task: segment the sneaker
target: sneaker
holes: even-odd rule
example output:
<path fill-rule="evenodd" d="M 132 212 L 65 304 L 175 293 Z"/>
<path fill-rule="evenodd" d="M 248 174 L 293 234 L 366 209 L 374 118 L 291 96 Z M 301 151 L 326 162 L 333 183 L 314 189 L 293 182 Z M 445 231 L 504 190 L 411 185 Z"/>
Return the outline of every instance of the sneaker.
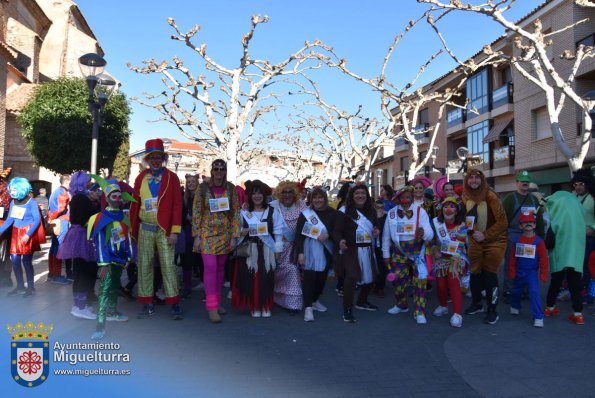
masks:
<path fill-rule="evenodd" d="M 550 308 L 551 307 L 546 307 L 544 311 L 544 315 L 548 317 L 556 316 L 559 315 L 560 311 L 558 308 L 554 307 Z"/>
<path fill-rule="evenodd" d="M 221 323 L 222 321 L 220 315 L 219 315 L 217 310 L 209 310 L 211 311 L 207 311 L 209 320 L 213 323 Z"/>
<path fill-rule="evenodd" d="M 125 322 L 129 320 L 129 317 L 126 316 L 117 311 L 107 316 L 106 317 L 106 321 L 121 322 Z"/>
<path fill-rule="evenodd" d="M 262 316 L 262 315 L 261 311 L 257 310 L 251 312 L 251 316 L 254 318 L 258 318 Z"/>
<path fill-rule="evenodd" d="M 90 310 L 88 306 L 83 309 L 81 309 L 77 306 L 73 306 L 71 310 L 71 315 L 72 315 L 78 318 L 84 319 L 95 320 L 98 316 Z"/>
<path fill-rule="evenodd" d="M 146 319 L 155 314 L 155 308 L 153 304 L 144 304 L 142 309 L 140 313 L 137 316 L 138 319 Z"/>
<path fill-rule="evenodd" d="M 217 310 L 220 316 L 221 315 L 226 315 L 227 313 L 227 311 L 221 306 L 219 306 L 218 310 Z"/>
<path fill-rule="evenodd" d="M 227 295 L 227 299 L 232 299 L 232 291 L 230 290 Z M 206 297 L 205 300 L 203 301 L 206 301 Z"/>
<path fill-rule="evenodd" d="M 426 315 L 420 314 L 416 316 L 415 317 L 416 323 L 419 324 L 427 324 L 427 320 L 425 316 Z"/>
<path fill-rule="evenodd" d="M 471 315 L 484 312 L 485 311 L 483 305 L 480 303 L 472 303 L 470 307 L 469 307 L 465 310 L 465 314 L 470 315 Z"/>
<path fill-rule="evenodd" d="M 91 338 L 94 340 L 102 340 L 106 333 L 104 328 L 102 328 L 97 330 L 92 334 Z"/>
<path fill-rule="evenodd" d="M 448 307 L 439 306 L 434 310 L 433 315 L 438 317 L 449 314 L 448 313 Z"/>
<path fill-rule="evenodd" d="M 343 294 L 343 289 L 337 289 L 339 288 L 335 289 L 336 292 L 338 296 L 343 297 L 344 293 Z"/>
<path fill-rule="evenodd" d="M 492 325 L 496 324 L 499 319 L 499 317 L 496 311 L 488 311 L 484 319 L 484 322 L 488 324 Z"/>
<path fill-rule="evenodd" d="M 533 323 L 533 326 L 539 328 L 543 328 L 544 326 L 544 320 L 542 319 L 535 319 Z"/>
<path fill-rule="evenodd" d="M 368 302 L 361 304 L 355 304 L 355 308 L 359 310 L 373 311 L 377 311 L 378 309 L 378 307 Z"/>
<path fill-rule="evenodd" d="M 454 313 L 450 319 L 450 325 L 453 327 L 458 328 L 462 327 L 463 319 L 463 317 L 459 314 Z"/>
<path fill-rule="evenodd" d="M 516 308 L 512 307 L 510 307 L 510 314 L 514 315 L 518 315 L 520 314 L 520 310 Z"/>
<path fill-rule="evenodd" d="M 344 322 L 351 323 L 355 323 L 356 321 L 356 319 L 354 318 L 352 309 L 348 309 L 344 310 L 343 318 Z"/>
<path fill-rule="evenodd" d="M 48 282 L 52 282 L 54 281 L 56 277 L 54 276 L 49 275 L 48 274 L 47 279 L 46 281 Z"/>
<path fill-rule="evenodd" d="M 198 290 L 204 290 L 204 286 L 203 282 L 201 282 L 199 283 L 190 289 L 195 291 Z"/>
<path fill-rule="evenodd" d="M 272 314 L 270 310 L 263 310 L 262 312 L 262 316 L 263 318 L 267 318 L 271 317 Z"/>
<path fill-rule="evenodd" d="M 72 283 L 72 281 L 70 281 L 63 276 L 61 275 L 54 277 L 54 278 L 51 282 L 56 284 L 67 285 Z"/>
<path fill-rule="evenodd" d="M 408 308 L 402 308 L 395 305 L 387 311 L 389 314 L 393 315 L 401 313 L 405 313 L 408 312 Z"/>
<path fill-rule="evenodd" d="M 310 322 L 314 321 L 313 311 L 313 307 L 306 307 L 304 313 L 304 321 L 306 322 Z"/>
<path fill-rule="evenodd" d="M 577 325 L 583 325 L 585 324 L 583 315 L 581 314 L 578 315 L 572 314 L 568 316 L 568 320 L 576 324 Z"/>
<path fill-rule="evenodd" d="M 312 309 L 319 312 L 325 312 L 328 310 L 327 307 L 322 304 L 318 301 L 316 301 L 312 303 Z"/>
<path fill-rule="evenodd" d="M 173 320 L 181 320 L 184 318 L 179 304 L 173 304 L 171 307 L 171 316 Z"/>
<path fill-rule="evenodd" d="M 24 288 L 18 288 L 18 287 L 13 289 L 7 293 L 7 296 L 19 295 L 23 295 L 25 294 L 27 290 Z"/>

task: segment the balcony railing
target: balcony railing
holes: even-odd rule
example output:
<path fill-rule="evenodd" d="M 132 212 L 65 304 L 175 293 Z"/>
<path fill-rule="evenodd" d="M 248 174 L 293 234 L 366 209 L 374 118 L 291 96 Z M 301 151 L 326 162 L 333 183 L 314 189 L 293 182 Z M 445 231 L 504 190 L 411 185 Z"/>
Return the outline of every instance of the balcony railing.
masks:
<path fill-rule="evenodd" d="M 417 140 L 421 140 L 421 139 L 429 137 L 429 125 L 430 124 L 426 123 L 425 124 L 421 124 L 416 126 L 414 132 L 414 138 Z"/>
<path fill-rule="evenodd" d="M 455 108 L 447 113 L 447 127 L 451 127 L 464 122 L 465 120 L 465 110 L 461 108 Z"/>
<path fill-rule="evenodd" d="M 512 103 L 512 96 L 513 88 L 512 83 L 510 83 L 500 87 L 496 89 L 492 92 L 492 110 L 500 106 L 508 103 Z"/>
<path fill-rule="evenodd" d="M 514 166 L 514 146 L 504 146 L 506 147 L 501 147 L 494 150 L 492 154 L 493 156 L 493 163 L 494 161 L 493 167 L 496 168 L 510 166 Z"/>

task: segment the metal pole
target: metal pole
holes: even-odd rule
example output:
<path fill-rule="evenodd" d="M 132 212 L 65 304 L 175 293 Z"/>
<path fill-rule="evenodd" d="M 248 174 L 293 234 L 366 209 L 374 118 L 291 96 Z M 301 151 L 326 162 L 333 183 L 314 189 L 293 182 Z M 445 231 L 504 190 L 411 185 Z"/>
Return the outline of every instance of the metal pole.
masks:
<path fill-rule="evenodd" d="M 90 169 L 92 174 L 97 174 L 97 154 L 98 146 L 99 124 L 99 110 L 94 105 L 92 115 L 93 113 L 93 123 L 92 136 L 91 159 L 91 167 Z"/>

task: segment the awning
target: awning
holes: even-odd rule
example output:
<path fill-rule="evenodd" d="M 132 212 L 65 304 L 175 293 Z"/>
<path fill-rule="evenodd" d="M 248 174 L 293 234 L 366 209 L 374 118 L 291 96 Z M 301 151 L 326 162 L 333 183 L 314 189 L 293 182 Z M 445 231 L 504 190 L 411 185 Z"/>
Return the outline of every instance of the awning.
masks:
<path fill-rule="evenodd" d="M 483 140 L 483 143 L 486 144 L 495 141 L 499 139 L 502 132 L 509 126 L 513 119 L 513 116 L 508 116 L 500 121 L 495 123 L 493 127 L 491 128 L 489 132 Z"/>

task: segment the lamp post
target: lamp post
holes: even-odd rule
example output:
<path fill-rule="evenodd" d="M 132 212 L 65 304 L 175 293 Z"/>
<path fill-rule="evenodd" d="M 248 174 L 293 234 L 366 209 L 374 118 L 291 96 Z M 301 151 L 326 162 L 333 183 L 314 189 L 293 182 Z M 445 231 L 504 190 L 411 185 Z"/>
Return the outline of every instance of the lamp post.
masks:
<path fill-rule="evenodd" d="M 113 77 L 104 71 L 107 62 L 99 55 L 94 53 L 89 53 L 79 57 L 79 64 L 82 74 L 86 79 L 89 91 L 88 104 L 88 109 L 93 117 L 92 139 L 91 152 L 91 161 L 90 170 L 92 174 L 97 174 L 97 155 L 99 128 L 103 121 L 104 109 L 107 102 L 117 85 Z"/>
<path fill-rule="evenodd" d="M 460 173 L 462 170 L 465 174 L 467 172 L 468 162 L 469 149 L 465 147 L 461 147 L 457 148 L 456 153 L 456 154 L 460 161 L 461 159 L 461 166 L 456 173 Z"/>
<path fill-rule="evenodd" d="M 175 172 L 177 174 L 179 163 L 180 165 L 180 160 L 182 159 L 182 155 L 178 153 L 172 155 L 172 159 L 174 160 Z"/>

